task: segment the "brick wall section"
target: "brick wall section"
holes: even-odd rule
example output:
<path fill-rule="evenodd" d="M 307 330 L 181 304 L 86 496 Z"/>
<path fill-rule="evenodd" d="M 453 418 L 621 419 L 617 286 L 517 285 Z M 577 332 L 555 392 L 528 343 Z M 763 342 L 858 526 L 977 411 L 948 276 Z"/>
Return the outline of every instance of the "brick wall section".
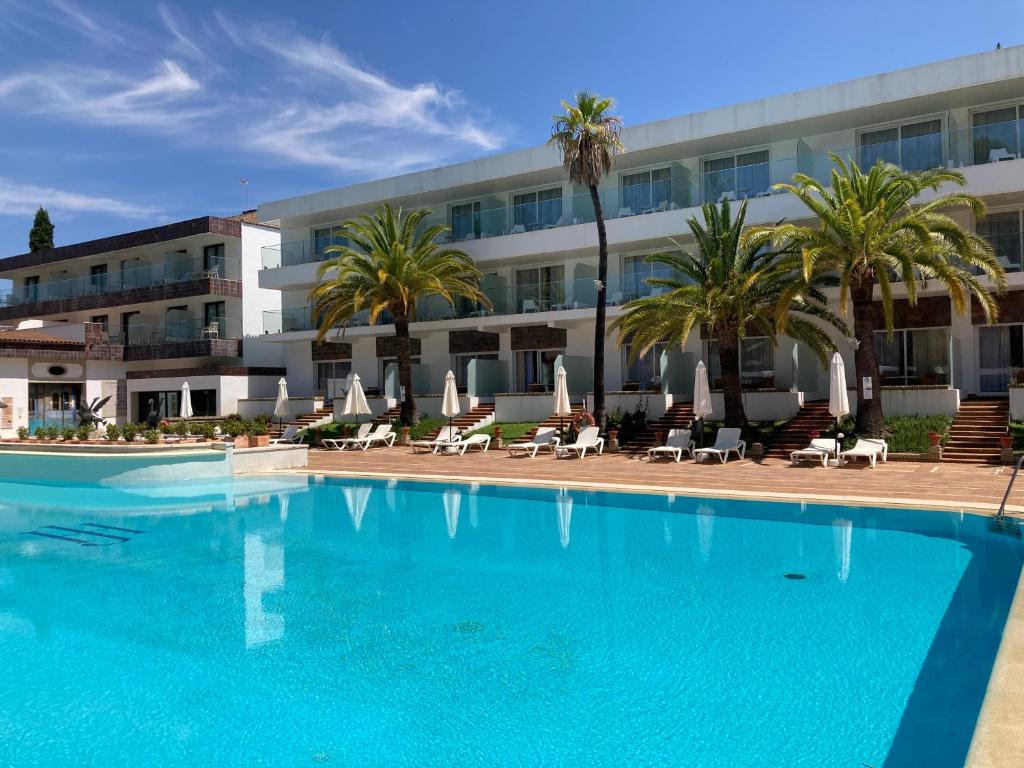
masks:
<path fill-rule="evenodd" d="M 394 335 L 384 337 L 376 337 L 376 356 L 379 358 L 392 358 L 397 357 L 397 339 Z M 421 340 L 418 338 L 411 338 L 411 348 L 413 356 L 421 356 Z"/>
<path fill-rule="evenodd" d="M 996 297 L 999 310 L 998 323 L 1024 323 L 1024 290 L 1011 290 L 1003 295 Z M 972 324 L 981 325 L 986 323 L 984 312 L 976 299 L 972 297 L 971 308 Z"/>
<path fill-rule="evenodd" d="M 917 304 L 911 305 L 904 299 L 898 299 L 893 302 L 893 327 L 897 329 L 906 328 L 940 327 L 951 325 L 952 309 L 950 299 L 946 296 L 919 297 Z M 884 314 L 881 301 L 875 301 L 872 308 L 876 316 L 876 321 L 880 330 L 885 327 Z"/>
<path fill-rule="evenodd" d="M 7 320 L 60 314 L 197 296 L 210 295 L 228 298 L 242 298 L 242 282 L 217 278 L 203 278 L 99 294 L 19 304 L 0 308 L 0 320 Z"/>
<path fill-rule="evenodd" d="M 338 342 L 312 341 L 312 361 L 339 360 L 351 359 L 352 355 L 352 344 L 345 342 Z"/>
<path fill-rule="evenodd" d="M 21 347 L 11 344 L 0 345 L 0 358 L 10 358 L 19 359 L 30 358 L 41 361 L 62 361 L 85 360 L 85 349 L 68 346 L 55 347 L 27 346 Z"/>
<path fill-rule="evenodd" d="M 548 349 L 564 349 L 567 344 L 567 331 L 563 328 L 553 328 L 542 325 L 535 326 L 515 326 L 511 328 L 511 350 Z"/>
<path fill-rule="evenodd" d="M 207 216 L 161 226 L 70 245 L 30 252 L 0 260 L 0 271 L 46 265 L 58 262 L 174 240 L 207 233 L 237 238 L 241 237 L 241 223 L 236 219 Z"/>
<path fill-rule="evenodd" d="M 286 369 L 281 367 L 230 366 L 211 365 L 188 368 L 139 371 L 127 372 L 126 377 L 130 380 L 147 379 L 168 377 L 229 376 L 286 376 Z"/>
<path fill-rule="evenodd" d="M 475 330 L 459 330 L 449 332 L 448 338 L 449 346 L 449 354 L 488 353 L 499 351 L 499 335 L 495 333 L 484 332 Z"/>

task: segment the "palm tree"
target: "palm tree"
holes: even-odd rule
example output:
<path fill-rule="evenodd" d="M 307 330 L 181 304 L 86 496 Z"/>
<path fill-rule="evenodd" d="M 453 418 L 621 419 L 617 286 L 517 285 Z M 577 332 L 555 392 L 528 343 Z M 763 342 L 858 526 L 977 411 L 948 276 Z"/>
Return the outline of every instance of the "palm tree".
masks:
<path fill-rule="evenodd" d="M 594 417 L 599 425 L 604 424 L 605 410 L 604 381 L 604 360 L 608 258 L 607 238 L 602 204 L 598 190 L 600 179 L 611 171 L 615 156 L 624 149 L 620 139 L 622 124 L 621 117 L 610 114 L 615 104 L 613 99 L 600 97 L 584 90 L 575 94 L 575 103 L 561 101 L 565 113 L 554 115 L 551 136 L 548 143 L 557 146 L 562 156 L 564 167 L 572 183 L 588 186 L 594 210 L 598 236 L 599 255 L 594 346 Z"/>
<path fill-rule="evenodd" d="M 479 287 L 481 275 L 468 255 L 458 250 L 440 247 L 435 240 L 448 229 L 443 224 L 418 229 L 430 210 L 397 211 L 385 202 L 372 216 L 362 215 L 343 224 L 340 233 L 347 241 L 347 245 L 333 245 L 325 250 L 337 255 L 321 264 L 318 270 L 318 284 L 310 293 L 314 318 L 318 326 L 318 340 L 322 340 L 332 329 L 345 327 L 356 314 L 367 310 L 371 326 L 385 312 L 390 312 L 394 321 L 400 384 L 404 390 L 401 412 L 402 424 L 414 424 L 417 417 L 412 385 L 410 322 L 414 321 L 417 301 L 430 296 L 440 296 L 452 305 L 458 296 L 490 307 L 490 303 Z"/>
<path fill-rule="evenodd" d="M 728 200 L 719 206 L 708 202 L 702 208 L 703 223 L 693 216 L 687 222 L 695 240 L 696 253 L 689 252 L 678 243 L 678 251 L 650 255 L 646 261 L 666 267 L 674 277 L 647 279 L 649 285 L 666 289 L 663 293 L 630 301 L 612 327 L 619 330 L 619 343 L 631 342 L 633 356 L 643 355 L 657 343 L 684 344 L 694 327 L 706 326 L 718 345 L 724 401 L 724 425 L 739 428 L 746 424 L 740 373 L 740 341 L 750 336 L 766 336 L 774 343 L 782 332 L 812 349 L 824 366 L 835 347 L 824 326 L 830 325 L 845 334 L 845 324 L 827 308 L 825 295 L 819 289 L 825 278 L 804 279 L 798 255 L 790 251 L 771 251 L 768 236 L 741 240 L 747 204 L 743 201 L 734 219 Z"/>
<path fill-rule="evenodd" d="M 883 431 L 883 413 L 879 394 L 880 376 L 874 337 L 880 329 L 873 307 L 876 284 L 884 316 L 884 328 L 891 336 L 893 329 L 893 283 L 903 283 L 909 303 L 916 304 L 918 283 L 934 280 L 947 289 L 957 313 L 964 313 L 973 293 L 990 324 L 997 318 L 997 305 L 991 293 L 980 282 L 979 275 L 986 275 L 999 293 L 1006 287 L 1006 276 L 987 240 L 964 229 L 945 211 L 966 207 L 976 218 L 984 214 L 984 203 L 977 197 L 958 190 L 938 195 L 942 185 L 966 186 L 965 176 L 955 170 L 941 169 L 910 173 L 879 161 L 866 174 L 853 162 L 847 164 L 834 154 L 830 189 L 810 176 L 796 174 L 792 184 L 775 185 L 795 195 L 819 220 L 814 227 L 789 223 L 753 228 L 748 236 L 760 241 L 767 232 L 775 244 L 800 249 L 806 275 L 826 270 L 838 275 L 840 311 L 844 316 L 852 305 L 857 383 L 857 432 L 880 437 Z M 863 381 L 870 378 L 875 397 L 865 400 Z M 931 200 L 915 206 L 912 202 L 925 192 L 937 193 Z"/>

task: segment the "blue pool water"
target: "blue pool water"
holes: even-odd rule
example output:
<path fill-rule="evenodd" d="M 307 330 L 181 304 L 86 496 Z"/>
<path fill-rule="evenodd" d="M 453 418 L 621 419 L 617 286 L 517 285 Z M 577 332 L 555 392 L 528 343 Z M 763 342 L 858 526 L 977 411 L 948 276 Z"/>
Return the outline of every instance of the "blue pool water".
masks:
<path fill-rule="evenodd" d="M 0 766 L 586 765 L 591 766 L 960 766 L 966 753 L 1024 554 L 1020 539 L 993 533 L 984 518 L 943 513 L 605 493 L 306 478 L 300 475 L 138 488 L 0 483 Z"/>

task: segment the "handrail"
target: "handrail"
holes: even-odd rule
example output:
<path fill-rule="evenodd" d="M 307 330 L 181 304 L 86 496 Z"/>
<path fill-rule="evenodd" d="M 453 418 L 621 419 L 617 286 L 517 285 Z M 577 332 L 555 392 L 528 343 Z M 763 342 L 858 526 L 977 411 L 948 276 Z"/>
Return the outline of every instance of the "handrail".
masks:
<path fill-rule="evenodd" d="M 1022 457 L 1017 461 L 998 511 L 995 516 L 997 518 L 1001 518 L 1005 516 L 1005 507 L 1018 473 L 1024 463 L 1024 456 L 1020 456 Z"/>

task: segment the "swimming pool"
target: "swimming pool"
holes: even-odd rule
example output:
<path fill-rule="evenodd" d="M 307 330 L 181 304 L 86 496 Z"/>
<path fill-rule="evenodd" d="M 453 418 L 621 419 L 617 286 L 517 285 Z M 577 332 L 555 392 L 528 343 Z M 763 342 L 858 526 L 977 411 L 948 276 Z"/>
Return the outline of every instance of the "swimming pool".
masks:
<path fill-rule="evenodd" d="M 444 765 L 955 766 L 963 763 L 1024 555 L 1020 539 L 990 532 L 986 519 L 947 513 L 540 489 L 327 479 L 296 475 L 212 480 L 186 488 L 0 484 L 0 764 L 24 766 L 161 766 Z"/>

